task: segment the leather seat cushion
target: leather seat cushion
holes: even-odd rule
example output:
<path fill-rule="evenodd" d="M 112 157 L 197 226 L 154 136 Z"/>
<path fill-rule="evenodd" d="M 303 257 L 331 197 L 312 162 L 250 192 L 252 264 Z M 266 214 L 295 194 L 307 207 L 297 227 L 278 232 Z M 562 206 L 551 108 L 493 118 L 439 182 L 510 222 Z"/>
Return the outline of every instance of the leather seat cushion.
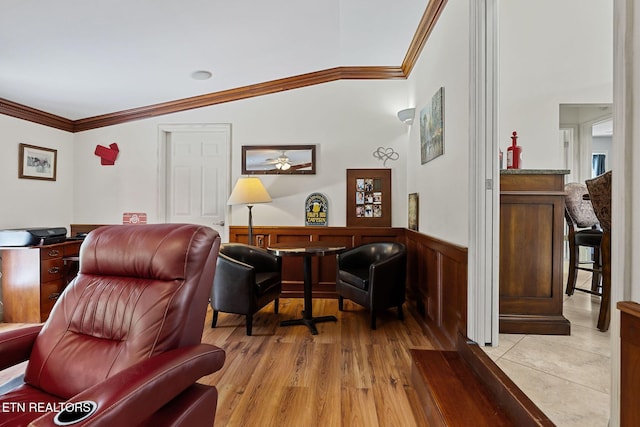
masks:
<path fill-rule="evenodd" d="M 365 268 L 345 270 L 339 270 L 339 278 L 341 281 L 358 288 L 365 290 L 367 290 L 369 285 L 369 270 L 368 266 Z"/>
<path fill-rule="evenodd" d="M 259 294 L 263 294 L 269 291 L 270 289 L 279 284 L 281 280 L 279 272 L 262 272 L 260 273 L 256 273 L 256 285 Z"/>
<path fill-rule="evenodd" d="M 601 230 L 594 230 L 589 229 L 585 230 L 578 231 L 575 235 L 575 240 L 576 244 L 582 246 L 599 247 L 602 239 L 602 234 L 603 234 Z"/>

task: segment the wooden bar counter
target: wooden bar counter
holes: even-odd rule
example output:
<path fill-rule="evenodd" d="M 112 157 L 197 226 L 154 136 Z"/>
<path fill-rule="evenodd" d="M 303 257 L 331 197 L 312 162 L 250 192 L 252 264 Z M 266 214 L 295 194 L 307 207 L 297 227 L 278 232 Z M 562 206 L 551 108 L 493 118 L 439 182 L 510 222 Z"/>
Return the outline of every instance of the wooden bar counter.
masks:
<path fill-rule="evenodd" d="M 500 244 L 499 329 L 501 333 L 545 334 L 570 335 L 570 323 L 562 314 L 563 295 L 564 178 L 569 170 L 502 170 L 500 181 Z"/>

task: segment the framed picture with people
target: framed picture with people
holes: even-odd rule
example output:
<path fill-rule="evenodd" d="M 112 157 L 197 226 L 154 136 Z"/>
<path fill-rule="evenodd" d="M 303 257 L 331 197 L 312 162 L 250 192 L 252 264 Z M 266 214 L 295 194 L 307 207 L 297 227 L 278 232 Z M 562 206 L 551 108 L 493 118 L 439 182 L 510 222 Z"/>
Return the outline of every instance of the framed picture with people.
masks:
<path fill-rule="evenodd" d="M 391 169 L 347 169 L 347 226 L 368 226 L 391 227 Z"/>

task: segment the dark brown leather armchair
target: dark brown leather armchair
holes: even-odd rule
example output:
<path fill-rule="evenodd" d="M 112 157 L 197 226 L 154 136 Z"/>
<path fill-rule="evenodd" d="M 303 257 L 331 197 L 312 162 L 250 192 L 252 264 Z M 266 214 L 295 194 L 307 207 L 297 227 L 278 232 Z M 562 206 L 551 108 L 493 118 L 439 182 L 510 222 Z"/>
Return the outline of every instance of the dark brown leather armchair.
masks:
<path fill-rule="evenodd" d="M 343 299 L 347 298 L 361 305 L 370 311 L 370 329 L 376 329 L 376 312 L 392 307 L 397 307 L 399 319 L 403 320 L 403 313 L 402 306 L 405 300 L 406 264 L 406 247 L 400 243 L 389 242 L 365 244 L 348 250 L 337 255 L 337 266 L 336 291 L 339 296 L 339 310 L 343 311 Z"/>
<path fill-rule="evenodd" d="M 62 293 L 45 324 L 18 329 L 0 334 L 0 370 L 27 360 L 24 383 L 0 396 L 0 406 L 10 402 L 11 411 L 0 411 L 0 425 L 54 425 L 54 417 L 70 420 L 95 406 L 95 411 L 84 420 L 71 425 L 113 426 L 162 425 L 211 426 L 214 420 L 218 394 L 215 387 L 196 384 L 199 379 L 220 369 L 225 361 L 225 352 L 217 347 L 201 343 L 210 285 L 213 280 L 220 239 L 217 233 L 210 228 L 194 225 L 159 224 L 104 226 L 89 233 L 80 250 L 80 273 Z"/>
<path fill-rule="evenodd" d="M 214 313 L 211 328 L 216 327 L 219 311 L 230 313 L 246 315 L 246 334 L 250 336 L 252 332 L 253 315 L 262 308 L 274 300 L 274 312 L 278 314 L 279 299 L 282 289 L 281 277 L 282 263 L 281 258 L 271 254 L 262 248 L 239 243 L 230 243 L 222 245 L 217 262 L 217 270 L 211 291 L 210 303 Z"/>

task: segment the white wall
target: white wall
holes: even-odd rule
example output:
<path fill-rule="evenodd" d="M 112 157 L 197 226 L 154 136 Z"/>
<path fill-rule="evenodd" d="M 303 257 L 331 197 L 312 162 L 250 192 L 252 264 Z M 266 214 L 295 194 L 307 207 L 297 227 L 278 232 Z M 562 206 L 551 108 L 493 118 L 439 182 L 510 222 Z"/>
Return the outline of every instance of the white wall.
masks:
<path fill-rule="evenodd" d="M 69 227 L 73 214 L 74 147 L 73 134 L 0 114 L 0 229 L 46 226 L 58 226 Z M 47 181 L 18 178 L 19 143 L 38 146 L 57 150 L 57 181 Z"/>
<path fill-rule="evenodd" d="M 468 183 L 469 105 L 469 7 L 466 1 L 449 1 L 446 6 L 423 51 L 409 79 L 410 89 L 408 97 L 412 105 L 416 107 L 416 117 L 409 133 L 407 173 L 407 193 L 419 192 L 419 231 L 450 242 L 466 246 L 468 242 L 469 189 Z M 444 87 L 444 155 L 421 165 L 419 113 L 440 87 Z"/>
<path fill-rule="evenodd" d="M 162 124 L 203 123 L 232 123 L 232 185 L 241 173 L 241 146 L 265 144 L 317 144 L 317 174 L 305 176 L 260 176 L 273 199 L 273 203 L 256 205 L 254 211 L 254 225 L 304 225 L 304 200 L 311 192 L 321 192 L 327 195 L 330 204 L 329 226 L 345 226 L 346 190 L 346 168 L 383 168 L 383 163 L 372 156 L 377 147 L 391 147 L 400 153 L 399 161 L 388 161 L 386 167 L 392 168 L 393 204 L 392 225 L 406 226 L 406 191 L 405 180 L 406 148 L 402 144 L 407 129 L 395 116 L 396 110 L 405 107 L 406 81 L 395 81 L 340 81 L 229 103 L 78 133 L 75 138 L 76 169 L 74 223 L 120 223 L 123 211 L 146 212 L 150 223 L 158 221 L 158 126 Z M 102 166 L 93 152 L 97 144 L 106 146 L 115 141 L 121 150 L 115 166 Z M 244 206 L 233 207 L 229 225 L 246 225 L 247 211 Z"/>
<path fill-rule="evenodd" d="M 613 91 L 613 18 L 613 2 L 601 0 L 511 0 L 500 2 L 499 21 L 499 81 L 499 110 L 500 145 L 504 153 L 511 142 L 511 133 L 516 130 L 519 136 L 518 143 L 523 149 L 524 168 L 562 168 L 562 146 L 558 144 L 559 104 L 611 103 Z"/>

